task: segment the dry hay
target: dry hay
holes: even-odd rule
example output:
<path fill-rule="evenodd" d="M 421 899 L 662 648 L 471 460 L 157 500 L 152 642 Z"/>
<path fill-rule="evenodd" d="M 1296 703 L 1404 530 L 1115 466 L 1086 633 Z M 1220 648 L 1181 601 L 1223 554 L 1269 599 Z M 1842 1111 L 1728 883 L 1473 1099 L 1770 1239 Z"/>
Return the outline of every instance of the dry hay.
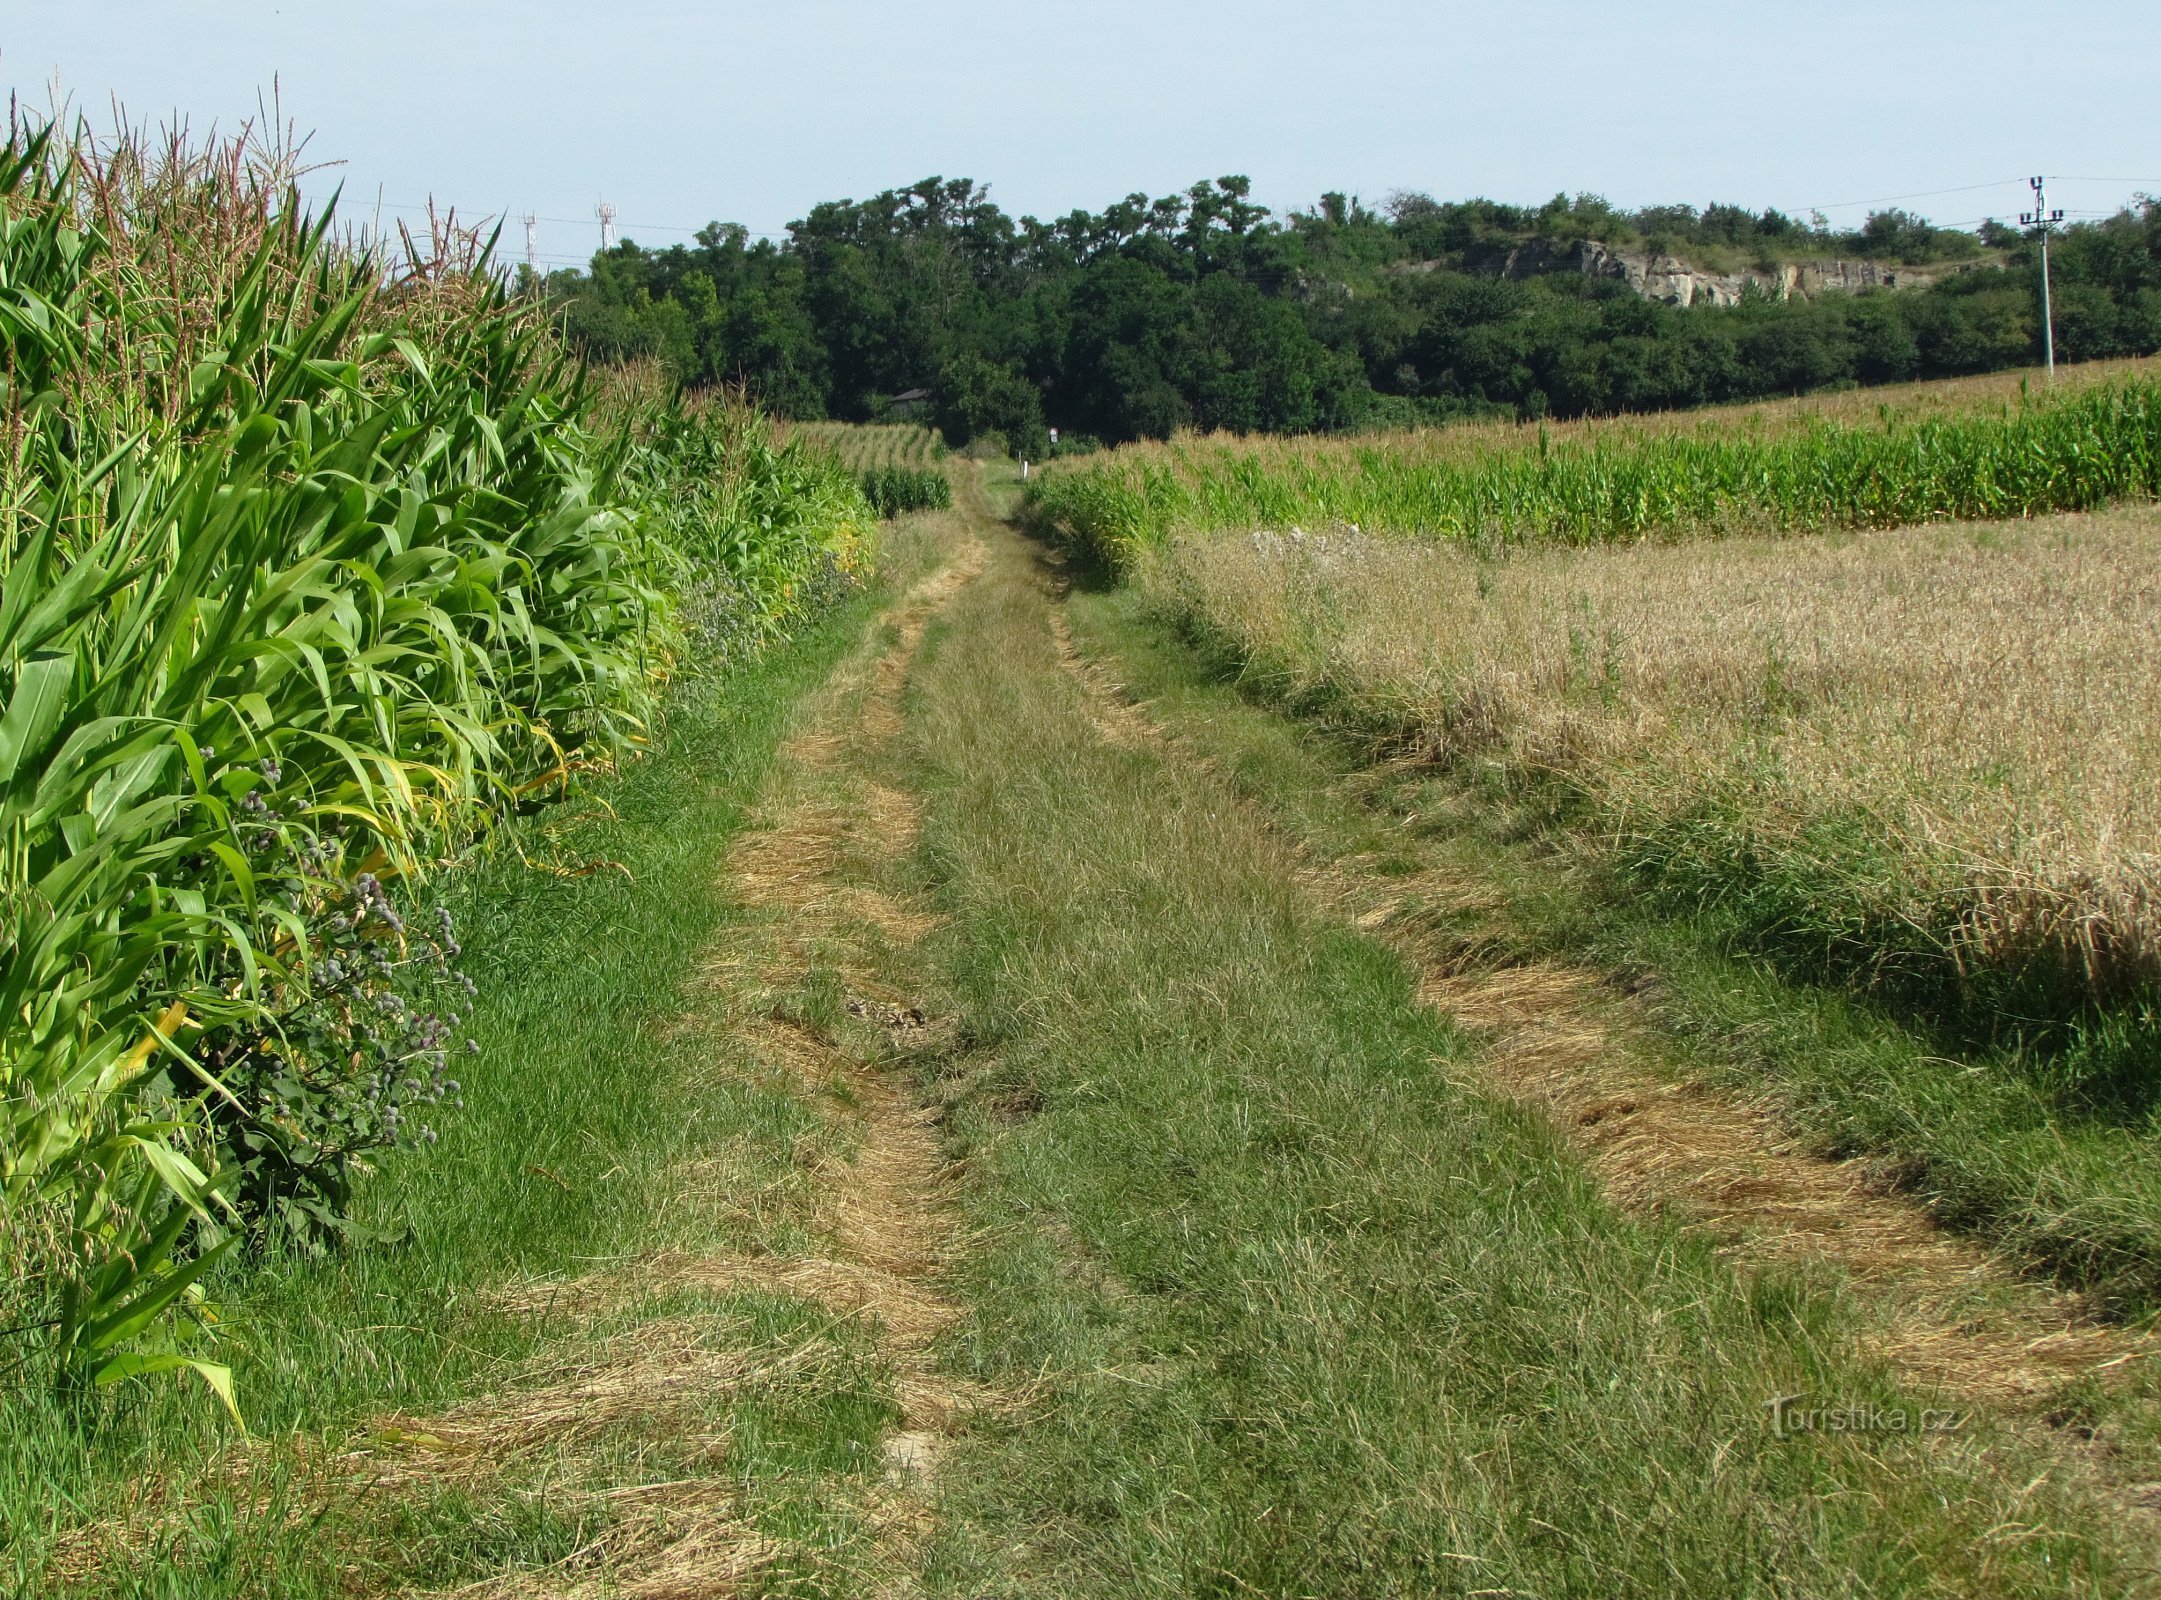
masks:
<path fill-rule="evenodd" d="M 695 1478 L 593 1491 L 587 1502 L 606 1513 L 593 1535 L 548 1567 L 500 1573 L 441 1593 L 467 1600 L 705 1600 L 736 1593 L 773 1567 L 785 1551 L 741 1520 L 734 1509 L 732 1490 L 711 1478 Z"/>
<path fill-rule="evenodd" d="M 2161 543 L 2155 507 L 2133 506 L 2001 524 L 1945 524 L 1817 538 L 1733 537 L 1707 560 L 1700 545 L 1653 541 L 1590 548 L 1535 547 L 1492 560 L 1457 543 L 1342 532 L 1312 539 L 1222 534 L 1180 538 L 1139 579 L 1292 696 L 1321 690 L 1360 726 L 1389 728 L 1440 758 L 1570 787 L 1595 818 L 1587 831 L 1656 852 L 1676 824 L 1720 871 L 1745 857 L 1815 862 L 1825 824 L 1861 830 L 1840 852 L 1839 907 L 1911 928 L 1939 964 L 2018 971 L 2043 960 L 2105 1000 L 2161 975 L 2161 792 L 2152 781 L 2161 730 Z"/>

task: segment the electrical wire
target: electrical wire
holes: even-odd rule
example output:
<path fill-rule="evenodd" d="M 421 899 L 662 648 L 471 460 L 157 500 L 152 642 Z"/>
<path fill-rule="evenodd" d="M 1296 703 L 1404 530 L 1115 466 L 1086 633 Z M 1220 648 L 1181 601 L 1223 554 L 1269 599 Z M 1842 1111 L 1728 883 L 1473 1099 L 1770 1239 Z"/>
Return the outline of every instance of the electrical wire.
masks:
<path fill-rule="evenodd" d="M 1828 211 L 1868 205 L 1886 204 L 1945 195 L 1977 192 L 1983 190 L 2001 188 L 2024 182 L 2020 177 L 1933 191 L 1927 191 L 1869 199 L 1831 203 L 1795 208 L 1801 211 Z"/>

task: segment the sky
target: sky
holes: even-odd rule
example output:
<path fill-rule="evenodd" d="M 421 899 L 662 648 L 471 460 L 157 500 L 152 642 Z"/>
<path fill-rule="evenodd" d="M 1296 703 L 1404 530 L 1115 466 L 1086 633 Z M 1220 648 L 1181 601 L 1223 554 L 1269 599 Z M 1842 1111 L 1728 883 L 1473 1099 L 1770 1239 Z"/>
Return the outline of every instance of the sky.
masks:
<path fill-rule="evenodd" d="M 415 216 L 429 199 L 511 218 L 505 250 L 522 255 L 529 211 L 545 263 L 583 262 L 599 242 L 598 202 L 614 204 L 620 236 L 665 246 L 718 218 L 776 234 L 822 199 L 861 198 L 932 175 L 978 179 L 1008 211 L 1047 217 L 1242 172 L 1262 203 L 1289 210 L 1336 189 L 1378 203 L 1396 189 L 1536 203 L 1560 191 L 1601 193 L 1619 205 L 1723 201 L 1852 223 L 1891 202 L 1951 225 L 2013 215 L 2030 203 L 2025 177 L 2051 175 L 2050 205 L 2096 215 L 2161 184 L 2161 5 L 2152 0 L 1822 0 L 1782 7 L 1569 0 L 1300 0 L 915 0 L 915 4 L 546 0 L 339 0 L 9 0 L 0 17 L 0 83 L 42 111 L 57 86 L 74 110 L 106 124 L 116 97 L 133 121 L 233 127 L 272 93 L 330 168 L 307 179 L 311 194 L 344 185 L 346 215 Z"/>

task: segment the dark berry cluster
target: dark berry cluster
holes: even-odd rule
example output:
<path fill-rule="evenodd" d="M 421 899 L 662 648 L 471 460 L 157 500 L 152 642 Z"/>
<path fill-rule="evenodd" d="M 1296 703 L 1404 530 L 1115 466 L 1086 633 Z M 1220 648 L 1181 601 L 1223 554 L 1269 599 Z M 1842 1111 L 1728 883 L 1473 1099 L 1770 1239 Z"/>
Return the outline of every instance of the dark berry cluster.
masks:
<path fill-rule="evenodd" d="M 463 953 L 447 908 L 412 919 L 376 872 L 343 873 L 343 843 L 333 831 L 301 826 L 275 803 L 282 767 L 271 757 L 252 769 L 259 780 L 233 807 L 236 836 L 281 922 L 287 948 L 265 984 L 265 1007 L 245 1025 L 224 1026 L 201 1044 L 205 1064 L 229 1093 L 212 1106 L 223 1159 L 236 1178 L 236 1199 L 259 1228 L 313 1248 L 356 1234 L 353 1184 L 368 1152 L 401 1145 L 433 1146 L 440 1112 L 462 1106 L 463 1087 L 450 1068 L 455 1054 L 477 1053 L 478 1043 L 465 1035 L 475 986 L 458 962 Z"/>

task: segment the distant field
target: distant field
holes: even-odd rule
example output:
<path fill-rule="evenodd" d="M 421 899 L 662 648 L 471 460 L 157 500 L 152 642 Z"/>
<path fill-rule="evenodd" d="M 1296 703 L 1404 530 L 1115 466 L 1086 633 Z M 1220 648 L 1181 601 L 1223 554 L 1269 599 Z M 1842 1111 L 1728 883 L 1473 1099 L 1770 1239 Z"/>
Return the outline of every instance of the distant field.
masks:
<path fill-rule="evenodd" d="M 2051 388 L 2009 375 L 1713 410 L 1555 425 L 1492 424 L 1375 435 L 1292 438 L 1183 437 L 1048 467 L 1030 496 L 1035 519 L 1114 565 L 1178 532 L 1351 525 L 1498 545 L 1531 542 L 1592 543 L 1648 537 L 1897 525 L 1956 517 L 1989 518 L 2097 506 L 2161 490 L 2161 392 L 2150 363 L 2121 362 L 2076 369 Z"/>
<path fill-rule="evenodd" d="M 2121 363 L 2027 402 L 2000 379 L 1902 390 L 1873 425 L 1826 418 L 1821 404 L 1724 412 L 1684 432 L 1670 419 L 1528 433 L 1473 429 L 1357 440 L 1181 440 L 1047 473 L 1030 498 L 1033 515 L 1131 573 L 1284 692 L 1522 779 L 1557 780 L 1642 870 L 1700 877 L 1702 893 L 1751 898 L 1766 932 L 1817 961 L 1964 1008 L 1979 981 L 2022 1017 L 2064 1017 L 2135 994 L 2161 994 L 2161 812 L 2151 783 L 2161 722 L 2161 384 Z M 2049 512 L 2138 506 L 2087 519 Z"/>
<path fill-rule="evenodd" d="M 888 467 L 933 467 L 947 452 L 940 436 L 930 428 L 912 424 L 858 424 L 839 422 L 790 424 L 790 435 L 817 443 L 835 453 L 850 468 L 857 471 Z"/>
<path fill-rule="evenodd" d="M 882 518 L 914 512 L 946 509 L 952 505 L 952 489 L 942 461 L 948 451 L 935 431 L 915 425 L 865 425 L 829 422 L 794 425 L 794 436 L 834 453 L 855 476 L 863 493 Z"/>
<path fill-rule="evenodd" d="M 1923 1165 L 2024 1248 L 2146 1301 L 2161 1295 L 2161 1176 L 2140 1140 L 2161 1099 L 2161 619 L 2161 388 L 2146 365 L 2071 372 L 2048 394 L 2002 377 L 1703 414 L 1547 428 L 1467 428 L 1348 439 L 1181 438 L 1049 469 L 1027 500 L 1037 526 L 1095 555 L 1251 689 L 1447 775 L 1478 813 L 1510 818 L 1757 968 L 1865 999 L 1973 1069 L 1931 1100 L 1916 1079 L 1858 1142 Z M 2132 1141 L 2139 1153 L 2073 1158 L 2051 1128 L 2077 1123 Z"/>
<path fill-rule="evenodd" d="M 1294 699 L 1323 698 L 1358 721 L 1527 778 L 1559 779 L 1642 864 L 1709 875 L 1721 893 L 1753 895 L 1781 938 L 1881 983 L 1963 990 L 1980 976 L 2051 990 L 2050 1015 L 2161 988 L 2161 808 L 2151 798 L 2161 707 L 2161 519 L 2161 390 L 2143 365 L 2083 369 L 2038 400 L 2003 378 L 1919 386 L 1882 397 L 1873 423 L 1812 401 L 1670 419 L 1535 430 L 1474 428 L 1349 439 L 1183 439 L 1048 470 L 1029 495 L 1034 518 L 1127 572 Z M 2136 506 L 2089 519 L 2048 513 Z"/>

